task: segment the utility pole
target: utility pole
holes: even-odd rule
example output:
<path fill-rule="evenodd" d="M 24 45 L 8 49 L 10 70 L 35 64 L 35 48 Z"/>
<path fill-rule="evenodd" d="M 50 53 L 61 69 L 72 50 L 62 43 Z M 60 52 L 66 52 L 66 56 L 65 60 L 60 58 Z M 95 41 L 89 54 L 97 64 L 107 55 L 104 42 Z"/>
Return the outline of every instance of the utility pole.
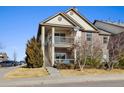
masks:
<path fill-rule="evenodd" d="M 13 53 L 14 62 L 16 62 L 17 56 L 15 49 L 14 50 L 14 55 Z"/>

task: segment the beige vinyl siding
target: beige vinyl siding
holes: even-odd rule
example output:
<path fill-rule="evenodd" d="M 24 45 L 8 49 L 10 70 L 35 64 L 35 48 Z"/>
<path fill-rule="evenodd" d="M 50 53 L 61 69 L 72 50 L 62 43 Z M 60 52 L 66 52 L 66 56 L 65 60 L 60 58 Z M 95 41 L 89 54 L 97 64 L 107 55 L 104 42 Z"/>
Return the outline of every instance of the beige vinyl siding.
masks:
<path fill-rule="evenodd" d="M 77 14 L 72 11 L 70 11 L 66 13 L 68 14 L 66 15 L 68 15 L 78 23 L 86 30 L 91 30 L 93 31 L 96 30 L 87 23 L 85 22 L 87 21 L 85 21 L 78 16 Z M 73 12 L 73 15 L 69 14 L 71 13 L 69 12 Z"/>
<path fill-rule="evenodd" d="M 72 26 L 72 24 L 67 21 L 63 16 L 59 15 L 55 17 L 47 22 L 46 23 L 52 24 L 65 25 Z M 60 21 L 57 19 L 59 18 L 61 17 L 63 19 Z"/>

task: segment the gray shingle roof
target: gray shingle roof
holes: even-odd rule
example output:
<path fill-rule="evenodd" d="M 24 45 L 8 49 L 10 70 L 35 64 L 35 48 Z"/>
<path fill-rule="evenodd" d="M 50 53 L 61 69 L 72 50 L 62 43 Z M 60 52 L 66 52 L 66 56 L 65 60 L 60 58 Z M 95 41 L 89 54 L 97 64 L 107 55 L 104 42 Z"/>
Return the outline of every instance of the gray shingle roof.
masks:
<path fill-rule="evenodd" d="M 118 34 L 124 32 L 124 26 L 121 24 L 114 23 L 110 22 L 106 22 L 97 20 L 95 20 L 93 24 L 99 29 L 109 32 L 113 34 Z M 100 24 L 101 24 L 101 25 L 100 26 Z M 115 28 L 116 28 L 116 29 L 115 30 Z"/>

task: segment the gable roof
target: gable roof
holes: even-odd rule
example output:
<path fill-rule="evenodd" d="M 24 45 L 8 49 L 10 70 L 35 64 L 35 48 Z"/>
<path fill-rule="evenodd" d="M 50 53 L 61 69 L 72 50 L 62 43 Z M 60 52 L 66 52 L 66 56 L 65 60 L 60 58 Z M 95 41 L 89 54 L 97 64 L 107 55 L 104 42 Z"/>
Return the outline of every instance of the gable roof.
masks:
<path fill-rule="evenodd" d="M 60 15 L 65 18 L 68 22 L 74 26 L 77 26 L 77 24 L 71 20 L 63 13 L 57 13 L 57 14 L 53 16 L 48 18 L 45 20 L 41 22 L 40 21 L 40 25 L 42 25 L 46 23 L 56 17 Z"/>
<path fill-rule="evenodd" d="M 78 26 L 79 28 L 84 30 L 84 27 L 75 20 L 68 15 L 66 13 L 72 10 L 74 13 L 75 13 L 83 20 L 94 29 L 95 29 L 96 32 L 98 32 L 98 29 L 87 19 L 83 16 L 82 16 L 73 8 L 70 9 L 64 13 L 62 13 L 60 12 L 53 16 L 49 17 L 43 21 L 39 23 L 41 24 L 39 25 L 45 25 L 46 23 L 59 15 L 60 15 L 65 18 L 68 22 L 74 26 Z M 49 23 L 49 25 L 50 25 L 50 24 Z M 55 23 L 55 25 L 56 25 L 56 24 Z"/>
<path fill-rule="evenodd" d="M 62 13 L 71 20 L 79 27 L 83 29 L 84 29 L 81 25 L 69 16 L 65 13 Z"/>
<path fill-rule="evenodd" d="M 83 20 L 87 23 L 97 31 L 99 30 L 87 19 L 83 16 L 80 15 L 82 14 L 78 12 L 73 8 L 70 9 L 65 12 L 68 13 L 69 11 L 73 11 L 75 13 Z"/>
<path fill-rule="evenodd" d="M 111 35 L 112 33 L 105 30 L 101 29 L 98 28 L 100 36 L 101 35 Z"/>
<path fill-rule="evenodd" d="M 124 26 L 118 24 L 107 22 L 102 21 L 98 20 L 95 20 L 93 24 L 99 29 L 101 29 L 105 31 L 109 32 L 113 34 L 118 34 L 124 32 Z M 104 25 L 106 25 L 106 28 L 105 28 L 102 26 L 103 27 L 98 26 L 97 22 L 98 23 L 102 25 L 106 24 Z M 116 29 L 113 29 L 112 27 L 116 27 Z M 113 26 L 111 27 L 109 27 L 109 26 Z M 111 29 L 113 30 L 110 30 Z M 118 30 L 117 31 L 117 29 L 118 29 Z M 107 26 L 108 26 L 108 27 L 107 27 Z"/>

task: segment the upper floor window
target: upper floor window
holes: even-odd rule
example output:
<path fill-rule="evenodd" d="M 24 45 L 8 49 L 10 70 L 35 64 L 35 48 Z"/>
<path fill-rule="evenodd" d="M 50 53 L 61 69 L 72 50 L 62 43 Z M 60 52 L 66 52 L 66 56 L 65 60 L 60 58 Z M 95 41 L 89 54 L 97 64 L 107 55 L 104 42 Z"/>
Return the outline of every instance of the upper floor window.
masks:
<path fill-rule="evenodd" d="M 87 41 L 92 41 L 92 33 L 87 33 L 86 37 L 87 35 Z"/>
<path fill-rule="evenodd" d="M 65 33 L 55 33 L 55 36 L 65 37 Z"/>
<path fill-rule="evenodd" d="M 109 37 L 105 36 L 103 38 L 103 44 L 106 44 L 108 42 L 108 38 Z"/>
<path fill-rule="evenodd" d="M 66 38 L 65 40 L 65 33 L 55 33 L 55 41 L 56 43 L 65 42 Z"/>

